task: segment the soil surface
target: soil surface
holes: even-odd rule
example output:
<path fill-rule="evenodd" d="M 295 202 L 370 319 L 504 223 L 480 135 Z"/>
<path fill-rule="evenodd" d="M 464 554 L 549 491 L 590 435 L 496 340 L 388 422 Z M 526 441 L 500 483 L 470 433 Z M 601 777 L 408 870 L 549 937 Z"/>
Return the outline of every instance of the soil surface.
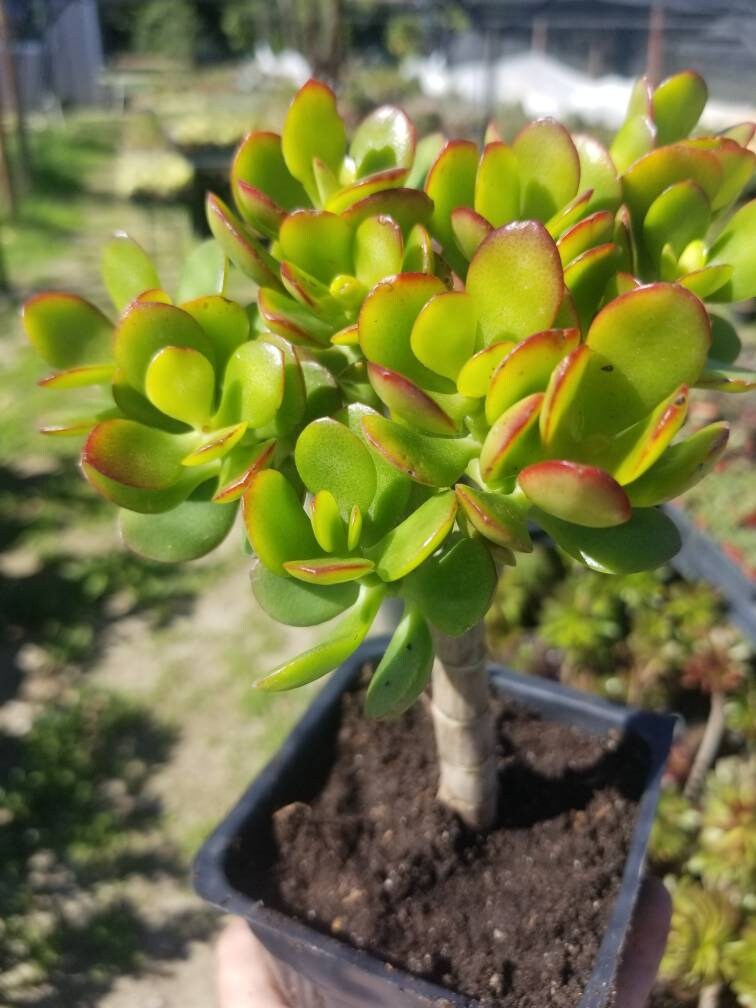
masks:
<path fill-rule="evenodd" d="M 485 837 L 470 832 L 435 800 L 436 775 L 432 728 L 422 702 L 399 720 L 376 723 L 363 718 L 360 694 L 345 695 L 335 757 L 323 788 L 310 804 L 295 802 L 274 814 L 274 859 L 256 857 L 243 841 L 241 869 L 247 876 L 245 888 L 279 909 L 414 974 L 443 985 L 486 1006 L 513 1008 L 576 1007 L 589 975 L 619 884 L 647 766 L 644 746 L 614 737 L 601 737 L 540 720 L 535 713 L 496 701 L 502 807 L 496 828 Z"/>

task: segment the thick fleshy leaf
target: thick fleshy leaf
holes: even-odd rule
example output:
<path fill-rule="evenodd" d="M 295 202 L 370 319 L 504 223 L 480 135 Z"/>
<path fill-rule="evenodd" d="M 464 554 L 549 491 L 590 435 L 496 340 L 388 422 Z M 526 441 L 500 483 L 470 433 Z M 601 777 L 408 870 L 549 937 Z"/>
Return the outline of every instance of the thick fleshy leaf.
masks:
<path fill-rule="evenodd" d="M 516 157 L 521 196 L 520 217 L 526 219 L 534 219 L 546 222 L 576 195 L 580 178 L 580 164 L 578 153 L 568 132 L 553 119 L 544 118 L 525 126 L 514 139 L 512 147 Z"/>
<path fill-rule="evenodd" d="M 663 247 L 669 244 L 676 256 L 680 256 L 690 242 L 704 237 L 709 225 L 711 214 L 709 201 L 701 188 L 690 179 L 672 185 L 661 193 L 649 208 L 643 223 L 643 232 L 646 245 L 657 267 L 660 260 Z"/>
<path fill-rule="evenodd" d="M 228 426 L 246 421 L 250 428 L 261 428 L 272 420 L 283 400 L 285 383 L 285 356 L 279 348 L 260 339 L 242 344 L 232 355 L 225 370 L 222 399 L 214 421 L 217 426 Z"/>
<path fill-rule="evenodd" d="M 524 397 L 546 389 L 552 372 L 562 358 L 576 347 L 581 339 L 578 329 L 550 329 L 534 334 L 516 345 L 497 367 L 491 379 L 486 398 L 486 417 L 489 423 L 493 423 L 504 412 Z"/>
<path fill-rule="evenodd" d="M 121 414 L 127 418 L 157 429 L 166 431 L 170 433 L 187 433 L 187 426 L 181 422 L 169 417 L 154 407 L 143 393 L 137 390 L 127 382 L 121 370 L 117 369 L 113 372 L 111 390 L 112 398 Z"/>
<path fill-rule="evenodd" d="M 269 674 L 255 683 L 256 687 L 268 691 L 277 691 L 295 688 L 316 680 L 332 671 L 345 661 L 359 646 L 367 635 L 377 614 L 384 596 L 384 590 L 380 587 L 369 587 L 362 586 L 357 603 L 338 625 L 332 628 L 327 639 L 306 652 L 286 662 Z"/>
<path fill-rule="evenodd" d="M 648 414 L 680 385 L 692 385 L 702 372 L 710 342 L 710 328 L 705 309 L 696 297 L 678 286 L 660 283 L 639 288 L 617 298 L 602 310 L 591 325 L 586 342 L 594 353 L 586 371 L 580 393 L 584 437 L 596 433 L 615 434 Z"/>
<path fill-rule="evenodd" d="M 199 244 L 189 255 L 183 264 L 179 280 L 177 299 L 179 303 L 196 299 L 203 299 L 208 295 L 223 295 L 225 288 L 228 262 L 219 244 L 214 239 L 208 239 Z"/>
<path fill-rule="evenodd" d="M 482 620 L 490 607 L 498 579 L 495 565 L 488 547 L 479 539 L 454 534 L 446 541 L 441 550 L 410 574 L 402 586 L 402 594 L 413 602 L 430 622 L 442 633 L 453 636 L 460 635 Z"/>
<path fill-rule="evenodd" d="M 261 286 L 279 287 L 278 268 L 276 262 L 260 242 L 226 204 L 213 193 L 208 193 L 206 200 L 206 214 L 210 230 L 225 254 L 238 269 Z"/>
<path fill-rule="evenodd" d="M 742 343 L 735 327 L 730 320 L 713 313 L 709 313 L 712 333 L 712 340 L 709 353 L 712 358 L 726 364 L 735 363 L 742 350 Z"/>
<path fill-rule="evenodd" d="M 709 264 L 728 263 L 734 268 L 732 278 L 717 292 L 716 300 L 739 301 L 756 296 L 756 198 L 739 209 L 727 223 L 722 231 L 711 247 L 709 258 Z"/>
<path fill-rule="evenodd" d="M 635 507 L 650 507 L 678 497 L 710 472 L 724 451 L 729 437 L 729 428 L 725 423 L 719 422 L 704 427 L 688 438 L 669 447 L 657 462 L 638 479 L 626 488 L 631 501 Z"/>
<path fill-rule="evenodd" d="M 136 390 L 143 390 L 148 366 L 157 352 L 167 346 L 190 349 L 202 354 L 212 366 L 215 362 L 215 352 L 210 340 L 204 331 L 190 314 L 176 307 L 158 302 L 148 303 L 134 302 L 123 315 L 115 333 L 114 351 L 116 361 L 126 380 Z"/>
<path fill-rule="evenodd" d="M 578 154 L 580 165 L 580 176 L 579 191 L 584 192 L 591 189 L 585 212 L 594 212 L 604 210 L 615 211 L 621 202 L 622 192 L 617 170 L 609 153 L 598 140 L 586 134 L 576 134 L 571 137 Z"/>
<path fill-rule="evenodd" d="M 477 146 L 470 141 L 455 140 L 447 142 L 428 173 L 425 189 L 433 204 L 431 230 L 442 246 L 444 255 L 454 269 L 463 274 L 466 267 L 466 260 L 457 250 L 451 222 L 451 214 L 458 207 L 474 207 L 475 185 L 479 156 Z"/>
<path fill-rule="evenodd" d="M 710 149 L 715 154 L 722 170 L 722 181 L 717 194 L 712 203 L 713 212 L 717 213 L 730 206 L 739 198 L 750 182 L 756 165 L 756 152 L 724 138 L 718 138 Z M 686 142 L 693 145 L 702 141 L 698 139 Z"/>
<path fill-rule="evenodd" d="M 613 140 L 610 150 L 611 157 L 619 172 L 624 173 L 635 162 L 654 147 L 656 128 L 652 118 L 651 89 L 648 78 L 644 76 L 636 80 L 631 90 L 626 118 Z"/>
<path fill-rule="evenodd" d="M 240 498 L 257 472 L 267 467 L 273 460 L 276 443 L 273 439 L 259 443 L 250 448 L 240 445 L 232 449 L 224 458 L 219 479 L 219 487 L 212 500 L 219 503 L 226 503 Z M 185 457 L 182 461 L 184 465 L 190 464 Z M 232 432 L 239 428 L 229 428 Z"/>
<path fill-rule="evenodd" d="M 590 249 L 571 262 L 564 270 L 564 282 L 571 295 L 582 329 L 586 328 L 595 314 L 596 310 L 604 295 L 607 285 L 620 264 L 620 250 L 616 244 L 609 242 Z"/>
<path fill-rule="evenodd" d="M 696 125 L 704 109 L 708 96 L 708 90 L 704 79 L 692 70 L 686 70 L 664 80 L 654 91 L 651 99 L 653 116 L 656 127 L 658 145 L 670 144 L 687 137 Z"/>
<path fill-rule="evenodd" d="M 145 290 L 160 287 L 160 281 L 151 259 L 140 245 L 126 234 L 117 234 L 103 247 L 101 269 L 103 281 L 113 304 L 119 312 Z"/>
<path fill-rule="evenodd" d="M 194 470 L 183 470 L 184 475 L 169 486 L 159 489 L 132 486 L 111 478 L 83 459 L 81 466 L 83 474 L 91 486 L 106 499 L 121 508 L 144 514 L 157 514 L 170 511 L 186 500 L 199 484 L 205 481 L 207 477 L 206 471 Z"/>
<path fill-rule="evenodd" d="M 607 460 L 601 459 L 602 466 L 609 470 L 618 483 L 624 485 L 636 479 L 654 463 L 668 446 L 683 424 L 687 415 L 688 403 L 688 389 L 684 385 L 656 408 L 647 419 L 633 426 L 618 436 L 609 452 L 611 463 L 607 464 Z"/>
<path fill-rule="evenodd" d="M 356 276 L 368 289 L 381 279 L 402 272 L 404 247 L 400 226 L 388 217 L 375 217 L 363 221 L 358 227 L 354 237 L 354 263 Z"/>
<path fill-rule="evenodd" d="M 535 393 L 519 401 L 496 420 L 487 435 L 480 452 L 480 470 L 484 481 L 491 486 L 499 486 L 517 475 L 520 470 L 540 457 L 538 431 L 538 418 L 544 397 L 542 393 Z"/>
<path fill-rule="evenodd" d="M 532 552 L 532 543 L 526 521 L 518 507 L 509 501 L 505 495 L 484 490 L 459 483 L 455 488 L 458 501 L 475 530 L 492 542 L 500 546 L 520 552 Z"/>
<path fill-rule="evenodd" d="M 376 472 L 376 489 L 369 509 L 365 510 L 360 509 L 360 518 L 354 517 L 354 508 L 350 514 L 350 542 L 356 544 L 362 538 L 371 543 L 374 542 L 396 523 L 398 517 L 404 513 L 413 484 L 405 474 L 401 473 L 378 453 L 371 450 L 371 456 Z M 371 447 L 362 424 L 363 418 L 380 415 L 362 402 L 351 404 L 347 409 L 345 418 L 350 430 L 357 435 L 366 447 Z M 360 527 L 352 531 L 352 521 Z"/>
<path fill-rule="evenodd" d="M 157 352 L 148 366 L 145 377 L 145 392 L 149 400 L 162 412 L 195 428 L 201 428 L 207 423 L 212 410 L 215 391 L 215 374 L 212 366 L 206 357 L 197 351 L 186 347 L 166 346 Z"/>
<path fill-rule="evenodd" d="M 370 453 L 360 439 L 345 425 L 331 418 L 321 418 L 309 424 L 299 436 L 295 451 L 296 466 L 300 476 L 312 494 L 326 489 L 334 496 L 344 517 L 348 517 L 354 503 L 366 511 L 371 505 L 376 489 L 376 472 Z M 310 555 L 301 552 L 298 557 Z"/>
<path fill-rule="evenodd" d="M 371 679 L 365 698 L 365 715 L 371 718 L 378 718 L 401 715 L 421 694 L 430 678 L 434 656 L 433 642 L 426 621 L 415 607 L 409 606 L 395 630 L 382 658 Z"/>
<path fill-rule="evenodd" d="M 332 585 L 315 585 L 296 580 L 288 576 L 281 576 L 274 574 L 258 561 L 253 567 L 251 579 L 253 593 L 257 602 L 266 613 L 278 622 L 287 625 L 300 627 L 317 625 L 329 621 L 355 604 L 359 594 L 359 585 L 354 582 Z"/>
<path fill-rule="evenodd" d="M 592 352 L 585 344 L 581 344 L 563 359 L 553 372 L 543 398 L 539 422 L 541 440 L 550 453 L 554 453 L 556 443 L 575 445 L 580 435 L 579 418 L 578 410 L 572 407 L 577 400 L 581 384 L 589 363 L 594 356 Z"/>
<path fill-rule="evenodd" d="M 260 313 L 271 330 L 294 343 L 313 346 L 322 346 L 329 340 L 333 331 L 333 326 L 319 317 L 304 305 L 285 294 L 269 288 L 261 288 L 258 294 L 258 305 Z"/>
<path fill-rule="evenodd" d="M 566 522 L 536 509 L 532 515 L 558 545 L 574 558 L 597 572 L 612 574 L 629 574 L 657 568 L 669 561 L 680 549 L 681 539 L 674 522 L 662 512 L 653 508 L 633 509 L 631 518 L 625 523 L 609 528 L 591 528 Z"/>
<path fill-rule="evenodd" d="M 433 202 L 424 192 L 406 188 L 396 188 L 374 193 L 359 200 L 341 214 L 354 230 L 367 218 L 382 215 L 390 217 L 398 223 L 405 238 L 418 223 L 428 227 L 433 210 Z"/>
<path fill-rule="evenodd" d="M 356 204 L 371 196 L 402 185 L 406 178 L 407 168 L 391 168 L 384 171 L 376 173 L 349 185 L 336 189 L 325 198 L 325 209 L 334 213 L 343 214 Z"/>
<path fill-rule="evenodd" d="M 403 374 L 421 387 L 433 391 L 451 391 L 453 387 L 450 382 L 425 367 L 412 352 L 411 335 L 415 321 L 421 310 L 431 297 L 446 290 L 439 278 L 423 274 L 403 274 L 375 286 L 364 301 L 359 316 L 359 335 L 361 348 L 367 360 Z"/>
<path fill-rule="evenodd" d="M 402 263 L 401 272 L 408 272 L 433 273 L 435 260 L 430 233 L 423 225 L 417 224 L 410 231 L 405 245 Z"/>
<path fill-rule="evenodd" d="M 614 225 L 614 216 L 608 211 L 600 211 L 587 216 L 563 234 L 557 241 L 557 246 L 562 263 L 566 265 L 588 250 L 611 239 L 613 235 Z"/>
<path fill-rule="evenodd" d="M 362 512 L 358 506 L 354 504 L 349 516 L 347 530 L 347 549 L 350 551 L 356 550 L 359 545 L 362 535 L 363 523 Z M 378 481 L 380 486 L 380 478 Z"/>
<path fill-rule="evenodd" d="M 306 399 L 306 405 L 303 418 L 305 424 L 320 418 L 328 416 L 341 408 L 343 400 L 342 393 L 330 370 L 325 366 L 317 361 L 305 358 L 301 363 L 302 373 L 305 381 Z"/>
<path fill-rule="evenodd" d="M 355 131 L 349 150 L 350 155 L 354 162 L 357 179 L 397 166 L 409 170 L 413 162 L 415 151 L 415 130 L 410 120 L 401 109 L 388 105 L 384 105 L 376 109 L 363 119 Z"/>
<path fill-rule="evenodd" d="M 726 138 L 732 139 L 740 145 L 744 147 L 748 147 L 756 133 L 756 123 L 752 122 L 744 122 L 735 125 L 723 131 L 721 135 Z"/>
<path fill-rule="evenodd" d="M 436 132 L 424 136 L 417 142 L 413 164 L 407 177 L 406 185 L 411 188 L 422 188 L 425 184 L 430 169 L 444 146 L 446 140 L 443 134 Z"/>
<path fill-rule="evenodd" d="M 328 554 L 338 554 L 347 550 L 347 528 L 339 512 L 339 506 L 333 494 L 326 490 L 322 490 L 315 494 L 312 505 L 311 520 L 313 531 L 316 539 L 321 548 Z"/>
<path fill-rule="evenodd" d="M 624 198 L 631 212 L 634 227 L 639 230 L 651 205 L 669 186 L 682 181 L 693 181 L 700 187 L 710 202 L 714 199 L 722 180 L 722 170 L 715 155 L 709 151 L 677 144 L 653 150 L 635 162 L 623 177 Z"/>
<path fill-rule="evenodd" d="M 457 381 L 457 387 L 460 394 L 473 398 L 479 398 L 486 395 L 492 375 L 501 362 L 517 344 L 511 340 L 505 340 L 492 343 L 472 356 L 460 370 Z"/>
<path fill-rule="evenodd" d="M 291 483 L 278 470 L 264 469 L 254 475 L 242 499 L 244 521 L 250 543 L 254 551 L 264 565 L 275 574 L 284 575 L 284 562 L 306 556 L 316 557 L 320 551 L 307 516 Z"/>
<path fill-rule="evenodd" d="M 701 387 L 729 393 L 741 393 L 753 390 L 756 386 L 756 371 L 709 359 L 703 372 L 696 383 L 697 387 Z"/>
<path fill-rule="evenodd" d="M 508 225 L 491 233 L 479 248 L 470 264 L 467 279 L 467 291 L 476 308 L 485 344 L 508 339 L 519 341 L 531 333 L 551 326 L 562 299 L 563 286 L 562 269 L 556 245 L 544 227 L 536 221 L 526 221 Z"/>
<path fill-rule="evenodd" d="M 735 272 L 730 264 L 723 264 L 704 268 L 686 274 L 680 277 L 677 282 L 704 301 L 721 289 L 729 282 Z"/>
<path fill-rule="evenodd" d="M 520 218 L 520 180 L 517 156 L 512 148 L 501 142 L 494 142 L 486 145 L 479 163 L 475 183 L 474 210 L 496 228 Z"/>
<path fill-rule="evenodd" d="M 361 557 L 340 557 L 329 556 L 308 560 L 290 561 L 283 564 L 284 568 L 288 574 L 299 580 L 314 584 L 328 585 L 345 583 L 358 580 L 371 573 L 374 568 L 373 562 Z"/>
<path fill-rule="evenodd" d="M 329 87 L 320 81 L 311 79 L 302 87 L 293 100 L 287 113 L 282 134 L 282 153 L 288 169 L 292 176 L 300 181 L 312 200 L 317 203 L 319 199 L 313 171 L 313 159 L 318 158 L 337 176 L 346 152 L 346 138 L 344 124 L 337 110 L 335 96 Z"/>
<path fill-rule="evenodd" d="M 185 473 L 180 461 L 195 441 L 194 435 L 178 436 L 159 431 L 127 419 L 111 419 L 98 424 L 91 432 L 82 450 L 82 463 L 94 469 L 108 478 L 122 484 L 147 490 L 160 490 L 168 488 L 178 481 Z"/>
<path fill-rule="evenodd" d="M 530 501 L 543 511 L 569 522 L 594 528 L 612 527 L 630 519 L 631 507 L 626 494 L 617 482 L 602 469 L 565 460 L 546 460 L 527 467 L 519 474 L 518 484 Z"/>
<path fill-rule="evenodd" d="M 282 284 L 292 297 L 337 328 L 344 326 L 348 321 L 343 307 L 331 293 L 329 287 L 296 266 L 292 263 L 282 262 L 280 269 Z"/>
<path fill-rule="evenodd" d="M 288 215 L 281 225 L 278 242 L 282 259 L 291 262 L 326 285 L 338 274 L 347 274 L 352 272 L 352 229 L 343 218 L 326 211 L 301 210 Z"/>
<path fill-rule="evenodd" d="M 492 231 L 492 226 L 484 217 L 467 207 L 459 207 L 452 211 L 450 219 L 451 227 L 457 247 L 467 261 L 471 260 L 479 247 Z"/>
<path fill-rule="evenodd" d="M 451 490 L 432 497 L 415 510 L 411 515 L 393 529 L 378 543 L 366 552 L 376 562 L 376 572 L 383 581 L 392 582 L 404 577 L 421 564 L 437 549 L 452 529 L 457 510 L 457 499 Z"/>
<path fill-rule="evenodd" d="M 212 551 L 227 537 L 233 525 L 237 509 L 236 504 L 217 504 L 209 500 L 201 487 L 196 493 L 173 509 L 161 514 L 139 514 L 125 510 L 121 511 L 119 521 L 121 534 L 125 545 L 138 554 L 152 560 L 167 563 L 180 563 L 196 559 Z"/>
<path fill-rule="evenodd" d="M 285 437 L 293 433 L 301 424 L 306 408 L 306 391 L 303 373 L 299 358 L 294 346 L 285 340 L 272 334 L 265 339 L 280 349 L 284 359 L 284 381 L 283 396 L 274 418 L 266 428 L 258 433 L 263 437 Z"/>
<path fill-rule="evenodd" d="M 223 458 L 230 453 L 243 437 L 247 430 L 247 423 L 242 423 L 214 431 L 208 435 L 204 435 L 198 446 L 182 459 L 182 466 L 194 466 L 206 464 Z"/>
<path fill-rule="evenodd" d="M 456 424 L 430 396 L 408 379 L 394 371 L 372 363 L 367 366 L 371 384 L 380 399 L 388 408 L 392 416 L 404 421 L 411 427 L 429 434 L 452 435 L 457 433 Z"/>
<path fill-rule="evenodd" d="M 207 295 L 185 302 L 180 306 L 181 310 L 192 316 L 209 338 L 214 350 L 214 359 L 218 373 L 222 373 L 231 354 L 249 338 L 250 330 L 249 316 L 240 304 L 218 295 Z"/>
<path fill-rule="evenodd" d="M 309 201 L 300 183 L 290 174 L 283 157 L 281 137 L 274 133 L 259 131 L 248 134 L 237 149 L 231 168 L 231 186 L 238 209 L 244 218 L 257 230 L 266 235 L 275 236 L 284 214 L 298 207 L 306 207 Z"/>
<path fill-rule="evenodd" d="M 59 390 L 81 388 L 110 383 L 114 372 L 113 364 L 91 365 L 77 367 L 58 372 L 36 382 L 40 387 Z"/>
<path fill-rule="evenodd" d="M 94 305 L 72 294 L 49 292 L 36 295 L 26 301 L 22 309 L 22 322 L 25 333 L 39 355 L 47 364 L 58 369 L 69 369 L 91 364 L 104 364 L 112 359 L 111 345 L 113 326 L 109 321 Z"/>
<path fill-rule="evenodd" d="M 575 197 L 546 223 L 546 229 L 555 240 L 588 215 L 593 191 L 586 188 Z"/>
<path fill-rule="evenodd" d="M 435 295 L 423 306 L 412 327 L 410 339 L 411 350 L 419 361 L 432 371 L 455 381 L 461 369 L 471 356 L 475 348 L 477 323 L 471 298 L 465 292 L 450 291 Z"/>
<path fill-rule="evenodd" d="M 417 482 L 428 486 L 447 487 L 454 484 L 476 453 L 477 445 L 469 438 L 451 438 L 427 436 L 407 427 L 403 427 L 377 414 L 368 414 L 362 418 L 363 429 L 370 445 L 388 462 L 395 468 Z"/>

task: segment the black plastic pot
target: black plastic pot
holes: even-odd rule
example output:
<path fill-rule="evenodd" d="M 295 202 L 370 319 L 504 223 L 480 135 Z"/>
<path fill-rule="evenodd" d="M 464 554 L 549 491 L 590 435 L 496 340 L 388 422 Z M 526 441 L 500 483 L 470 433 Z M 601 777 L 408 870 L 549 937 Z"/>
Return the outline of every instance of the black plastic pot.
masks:
<path fill-rule="evenodd" d="M 244 916 L 270 954 L 279 979 L 296 1005 L 311 1008 L 474 1008 L 476 1002 L 388 966 L 371 955 L 328 937 L 240 892 L 234 881 L 239 874 L 239 851 L 258 847 L 262 859 L 270 842 L 272 813 L 287 803 L 311 797 L 302 793 L 302 781 L 311 777 L 315 761 L 327 762 L 336 729 L 340 695 L 354 682 L 364 664 L 379 660 L 389 638 L 378 638 L 368 642 L 334 674 L 287 739 L 283 746 L 200 850 L 194 865 L 194 886 L 205 899 L 228 912 Z M 493 689 L 539 712 L 545 718 L 601 734 L 614 730 L 638 736 L 646 743 L 650 757 L 648 775 L 642 795 L 621 885 L 588 983 L 578 1008 L 602 1008 L 608 1000 L 642 877 L 649 835 L 658 799 L 661 778 L 673 736 L 675 719 L 667 715 L 640 712 L 613 705 L 554 683 L 491 666 Z"/>

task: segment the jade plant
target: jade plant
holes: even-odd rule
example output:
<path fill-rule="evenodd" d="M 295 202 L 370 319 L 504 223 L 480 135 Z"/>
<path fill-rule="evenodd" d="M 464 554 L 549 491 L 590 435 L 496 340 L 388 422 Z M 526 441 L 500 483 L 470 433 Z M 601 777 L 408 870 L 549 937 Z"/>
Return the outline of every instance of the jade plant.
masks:
<path fill-rule="evenodd" d="M 509 145 L 490 127 L 482 150 L 468 140 L 420 139 L 402 110 L 382 106 L 348 132 L 329 87 L 309 81 L 291 102 L 281 133 L 252 132 L 232 161 L 229 201 L 209 193 L 206 212 L 213 237 L 191 256 L 175 292 L 166 293 L 148 256 L 132 239 L 118 235 L 106 247 L 102 273 L 115 310 L 112 317 L 73 294 L 45 293 L 31 299 L 22 311 L 26 332 L 53 374 L 41 383 L 71 399 L 78 412 L 47 430 L 84 436 L 80 467 L 91 485 L 118 507 L 126 545 L 158 561 L 188 560 L 213 550 L 229 533 L 239 504 L 254 560 L 251 585 L 261 608 L 280 621 L 302 627 L 343 615 L 321 643 L 263 676 L 257 687 L 273 691 L 302 686 L 330 672 L 359 647 L 387 595 L 403 601 L 403 615 L 366 693 L 370 717 L 398 715 L 433 682 L 432 710 L 439 752 L 441 798 L 474 828 L 490 828 L 496 813 L 496 775 L 482 628 L 501 571 L 532 549 L 532 523 L 578 561 L 607 575 L 656 568 L 680 548 L 676 527 L 660 508 L 710 472 L 728 440 L 724 423 L 682 433 L 693 388 L 746 391 L 755 377 L 735 364 L 740 341 L 721 307 L 756 294 L 756 200 L 734 209 L 753 172 L 752 126 L 691 138 L 707 94 L 701 77 L 685 71 L 653 89 L 641 80 L 611 150 L 546 118 L 526 126 Z M 228 270 L 251 282 L 244 304 L 226 297 Z"/>

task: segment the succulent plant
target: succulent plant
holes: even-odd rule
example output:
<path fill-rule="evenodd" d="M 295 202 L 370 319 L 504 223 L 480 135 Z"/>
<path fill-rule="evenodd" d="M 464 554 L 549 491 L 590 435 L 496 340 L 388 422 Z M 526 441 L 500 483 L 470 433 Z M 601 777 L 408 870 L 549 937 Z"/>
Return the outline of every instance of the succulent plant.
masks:
<path fill-rule="evenodd" d="M 701 297 L 741 299 L 756 292 L 755 202 L 729 216 L 755 162 L 742 127 L 725 137 L 685 140 L 701 112 L 701 79 L 687 72 L 665 82 L 649 98 L 652 116 L 640 112 L 641 83 L 610 155 L 599 143 L 545 119 L 523 128 L 510 147 L 490 132 L 482 154 L 467 141 L 420 140 L 406 116 L 397 108 L 380 107 L 359 124 L 349 141 L 332 92 L 318 81 L 308 81 L 291 102 L 281 135 L 255 131 L 241 143 L 230 173 L 235 210 L 210 193 L 207 218 L 217 244 L 203 244 L 186 265 L 175 302 L 161 288 L 154 266 L 135 242 L 120 236 L 107 245 L 103 271 L 119 319 L 114 326 L 99 309 L 72 295 L 44 293 L 25 304 L 24 324 L 33 344 L 55 373 L 42 383 L 74 397 L 94 386 L 90 413 L 55 430 L 86 434 L 81 469 L 96 489 L 119 506 L 126 544 L 158 560 L 188 560 L 212 549 L 229 533 L 241 497 L 248 539 L 258 560 L 252 582 L 258 602 L 276 618 L 297 625 L 320 623 L 346 611 L 325 642 L 268 674 L 258 684 L 269 691 L 302 685 L 330 671 L 359 646 L 385 594 L 401 595 L 406 612 L 367 693 L 368 714 L 398 714 L 424 690 L 436 651 L 456 655 L 449 666 L 475 668 L 455 689 L 486 681 L 478 627 L 491 602 L 500 569 L 533 548 L 527 521 L 537 522 L 571 557 L 602 573 L 626 573 L 655 568 L 679 549 L 677 528 L 657 506 L 679 495 L 711 470 L 727 441 L 727 426 L 717 422 L 677 441 L 694 385 L 742 392 L 754 376 L 732 369 L 738 343 L 725 322 L 713 322 Z M 482 824 L 479 797 L 494 788 L 493 748 L 485 746 L 480 776 L 455 806 L 471 823 Z M 227 260 L 257 285 L 256 303 L 242 306 L 224 297 Z M 679 185 L 705 208 L 690 231 L 677 228 Z M 481 733 L 481 719 L 458 730 Z M 720 236 L 707 245 L 710 219 Z"/>
<path fill-rule="evenodd" d="M 695 881 L 685 878 L 676 883 L 673 890 L 673 909 L 670 934 L 660 969 L 661 976 L 665 979 L 680 984 L 683 989 L 695 991 L 703 987 L 721 982 L 723 953 L 726 945 L 735 937 L 738 921 L 738 913 L 724 893 L 708 891 Z"/>
<path fill-rule="evenodd" d="M 690 870 L 701 876 L 707 886 L 725 888 L 748 903 L 753 901 L 756 890 L 756 756 L 746 757 L 729 757 L 719 760 L 707 778 L 702 797 L 701 812 L 701 830 L 698 849 L 689 863 Z"/>
<path fill-rule="evenodd" d="M 756 1004 L 756 918 L 752 920 L 744 926 L 738 939 L 728 944 L 725 949 L 723 960 L 723 971 L 735 994 L 739 1004 L 747 1008 L 754 1008 Z"/>
<path fill-rule="evenodd" d="M 700 814 L 691 802 L 673 785 L 667 783 L 661 792 L 656 816 L 651 833 L 650 850 L 655 865 L 667 870 L 675 866 L 681 866 L 688 858 L 694 846 L 700 826 Z"/>

